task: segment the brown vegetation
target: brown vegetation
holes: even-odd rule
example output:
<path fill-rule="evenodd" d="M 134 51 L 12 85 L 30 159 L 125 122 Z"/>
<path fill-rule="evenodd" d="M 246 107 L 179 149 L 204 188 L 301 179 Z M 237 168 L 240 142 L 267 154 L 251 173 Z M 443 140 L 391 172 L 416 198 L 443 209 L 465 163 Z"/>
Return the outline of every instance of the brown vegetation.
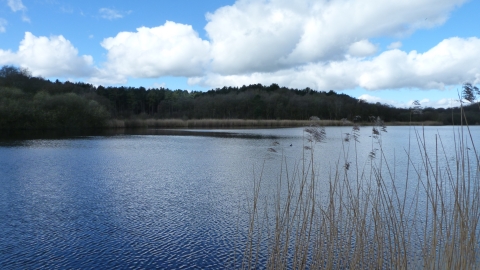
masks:
<path fill-rule="evenodd" d="M 352 144 L 355 151 L 349 155 L 346 146 L 343 151 L 344 160 L 338 160 L 330 172 L 318 171 L 314 159 L 315 143 L 324 138 L 322 129 L 309 128 L 305 130 L 307 137 L 304 157 L 296 168 L 289 168 L 282 163 L 275 197 L 269 199 L 261 197 L 262 178 L 255 179 L 253 195 L 249 209 L 250 216 L 248 238 L 243 254 L 242 269 L 264 268 L 269 269 L 480 269 L 479 221 L 480 217 L 480 185 L 478 173 L 480 165 L 476 151 L 467 128 L 461 127 L 456 131 L 455 158 L 452 163 L 440 137 L 435 137 L 435 149 L 427 149 L 425 140 L 432 139 L 423 137 L 421 128 L 413 131 L 414 142 L 405 148 L 407 169 L 401 177 L 397 177 L 395 164 L 390 164 L 385 157 L 381 141 L 383 126 L 374 126 L 372 133 L 377 148 L 368 153 L 356 153 L 358 126 L 354 126 L 352 134 L 345 138 L 344 145 Z M 419 165 L 411 155 L 413 147 L 417 148 L 422 161 Z M 370 161 L 363 165 L 358 163 L 357 157 L 362 154 L 368 155 Z"/>
<path fill-rule="evenodd" d="M 232 119 L 193 119 L 189 120 L 175 119 L 129 119 L 125 120 L 112 120 L 107 123 L 110 128 L 248 128 L 263 127 L 267 128 L 274 127 L 301 127 L 308 126 L 311 122 L 308 120 L 266 120 Z M 321 120 L 320 122 L 326 126 L 342 126 L 346 123 L 338 120 Z"/>
<path fill-rule="evenodd" d="M 264 128 L 287 127 L 305 127 L 311 124 L 311 120 L 265 120 L 243 119 L 192 119 L 188 120 L 178 119 L 127 119 L 123 120 L 117 119 L 107 121 L 107 127 L 112 128 Z M 440 122 L 426 121 L 413 123 L 403 122 L 390 122 L 385 124 L 388 126 L 405 126 L 409 125 L 426 126 L 439 126 L 443 124 Z M 334 120 L 321 120 L 317 121 L 323 126 L 351 126 L 355 124 L 350 121 Z M 371 126 L 372 122 L 363 122 L 357 124 L 361 126 Z"/>

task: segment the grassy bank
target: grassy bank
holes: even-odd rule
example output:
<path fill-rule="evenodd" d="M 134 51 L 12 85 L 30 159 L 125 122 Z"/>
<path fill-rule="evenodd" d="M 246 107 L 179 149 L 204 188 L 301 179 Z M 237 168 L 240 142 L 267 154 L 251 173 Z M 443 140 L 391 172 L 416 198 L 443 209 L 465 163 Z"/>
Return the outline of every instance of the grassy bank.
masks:
<path fill-rule="evenodd" d="M 396 162 L 392 163 L 386 158 L 382 143 L 382 132 L 385 128 L 382 124 L 372 127 L 372 152 L 362 153 L 357 151 L 359 131 L 358 125 L 344 138 L 343 149 L 339 149 L 341 157 L 329 171 L 320 171 L 313 152 L 322 150 L 318 143 L 325 140 L 325 130 L 320 127 L 310 127 L 306 129 L 304 157 L 295 168 L 288 168 L 286 161 L 280 165 L 276 191 L 274 197 L 264 197 L 262 191 L 265 187 L 261 176 L 255 180 L 252 198 L 248 208 L 250 216 L 248 234 L 240 267 L 244 269 L 468 269 L 480 269 L 480 245 L 479 241 L 480 199 L 479 159 L 467 126 L 455 128 L 455 142 L 443 142 L 440 137 L 425 138 L 421 128 L 412 129 L 410 145 L 404 145 L 406 171 L 396 172 Z M 454 154 L 445 150 L 444 143 L 456 145 Z M 357 158 L 362 155 L 368 155 L 367 163 L 360 164 Z M 433 150 L 428 148 L 426 141 L 435 141 Z M 339 156 L 338 153 L 324 153 L 331 156 Z"/>
<path fill-rule="evenodd" d="M 107 127 L 110 128 L 264 128 L 287 127 L 303 127 L 311 125 L 311 120 L 263 120 L 241 119 L 192 119 L 188 120 L 178 119 L 127 119 L 123 120 L 117 119 L 107 121 Z M 354 124 L 350 121 L 332 120 L 321 120 L 317 122 L 323 126 L 351 126 Z M 434 126 L 443 125 L 439 122 L 428 121 L 415 123 L 415 125 L 424 126 Z M 393 122 L 386 125 L 393 125 L 397 126 L 402 125 L 410 125 L 406 122 Z M 366 122 L 358 124 L 364 126 L 372 125 L 372 123 Z"/>

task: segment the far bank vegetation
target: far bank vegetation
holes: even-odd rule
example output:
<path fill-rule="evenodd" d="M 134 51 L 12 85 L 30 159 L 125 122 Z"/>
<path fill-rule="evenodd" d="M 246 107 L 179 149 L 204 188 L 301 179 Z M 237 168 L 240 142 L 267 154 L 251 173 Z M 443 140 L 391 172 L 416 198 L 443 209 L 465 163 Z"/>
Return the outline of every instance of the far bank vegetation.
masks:
<path fill-rule="evenodd" d="M 396 108 L 386 104 L 370 103 L 333 91 L 317 91 L 309 88 L 301 89 L 288 89 L 274 84 L 266 86 L 260 84 L 238 87 L 225 87 L 203 92 L 157 88 L 147 89 L 143 87 L 102 87 L 80 82 L 74 83 L 70 82 L 50 81 L 40 77 L 31 76 L 27 70 L 11 66 L 5 66 L 0 69 L 0 129 L 57 129 L 86 128 L 121 128 L 154 127 L 158 128 L 263 127 L 305 126 L 311 116 L 317 116 L 327 125 L 343 125 L 355 122 L 366 124 L 372 116 L 379 116 L 388 124 L 402 125 L 406 123 L 436 125 L 445 125 L 458 124 L 460 120 L 460 108 L 444 109 L 422 108 L 422 114 L 414 114 L 414 108 Z M 469 124 L 480 124 L 477 104 L 464 107 Z"/>

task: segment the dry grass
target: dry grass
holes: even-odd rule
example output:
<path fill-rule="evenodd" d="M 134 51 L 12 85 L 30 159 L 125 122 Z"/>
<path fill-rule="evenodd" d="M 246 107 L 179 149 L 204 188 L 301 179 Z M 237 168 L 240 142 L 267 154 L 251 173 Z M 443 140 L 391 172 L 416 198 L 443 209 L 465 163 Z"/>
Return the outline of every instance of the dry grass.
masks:
<path fill-rule="evenodd" d="M 398 122 L 394 121 L 396 122 L 388 122 L 387 126 L 442 126 L 443 124 L 442 122 L 438 121 L 432 121 L 414 122 Z"/>
<path fill-rule="evenodd" d="M 126 120 L 112 120 L 108 123 L 108 127 L 113 128 L 240 128 L 263 127 L 291 127 L 308 126 L 311 122 L 308 120 L 261 120 L 227 119 L 193 119 L 189 120 L 175 119 L 130 119 Z M 321 123 L 326 126 L 340 126 L 344 125 L 344 122 L 337 120 L 320 120 Z"/>
<path fill-rule="evenodd" d="M 265 128 L 274 127 L 303 127 L 307 126 L 312 122 L 309 120 L 263 120 L 241 119 L 192 119 L 188 120 L 176 119 L 127 119 L 125 120 L 116 119 L 108 121 L 107 127 L 112 128 L 257 128 L 261 127 Z M 319 120 L 318 122 L 325 126 L 353 126 L 353 122 L 342 120 Z M 391 122 L 387 125 L 408 125 L 431 126 L 443 125 L 439 122 L 428 121 L 428 122 L 411 123 L 403 122 Z M 371 125 L 370 121 L 364 123 L 360 123 L 360 125 L 365 126 Z"/>
<path fill-rule="evenodd" d="M 321 147 L 315 146 L 316 142 L 322 139 L 322 129 L 312 127 L 307 133 L 304 157 L 294 168 L 287 168 L 286 161 L 282 163 L 276 194 L 273 198 L 260 197 L 262 185 L 261 177 L 255 181 L 253 204 L 249 207 L 250 217 L 248 239 L 245 246 L 241 268 L 246 269 L 266 268 L 271 269 L 480 269 L 479 253 L 480 185 L 478 155 L 466 127 L 459 127 L 455 134 L 455 160 L 450 160 L 440 137 L 435 137 L 435 149 L 428 149 L 424 135 L 421 128 L 412 130 L 413 142 L 406 147 L 407 171 L 400 177 L 396 177 L 395 164 L 389 164 L 382 147 L 382 126 L 374 127 L 372 135 L 379 150 L 368 153 L 357 153 L 356 126 L 352 131 L 354 139 L 344 141 L 343 157 L 330 172 L 318 171 L 314 159 L 314 151 L 321 151 Z M 370 156 L 367 163 L 359 165 L 357 157 L 362 154 Z M 412 158 L 414 146 L 421 157 L 421 165 Z M 356 149 L 349 154 L 349 147 Z"/>

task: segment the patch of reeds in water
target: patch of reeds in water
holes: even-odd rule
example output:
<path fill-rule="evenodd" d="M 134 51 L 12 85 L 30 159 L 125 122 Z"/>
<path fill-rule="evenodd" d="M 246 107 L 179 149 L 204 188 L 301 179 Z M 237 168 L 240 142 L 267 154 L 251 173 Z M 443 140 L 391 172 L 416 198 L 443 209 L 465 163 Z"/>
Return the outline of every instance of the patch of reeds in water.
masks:
<path fill-rule="evenodd" d="M 435 149 L 427 149 L 425 138 L 421 128 L 412 128 L 413 142 L 405 148 L 407 169 L 401 177 L 396 177 L 395 165 L 388 162 L 382 147 L 381 139 L 384 125 L 372 127 L 372 134 L 377 148 L 368 153 L 357 153 L 359 131 L 356 125 L 344 139 L 343 158 L 336 162 L 335 168 L 328 172 L 319 171 L 314 160 L 314 151 L 322 151 L 315 143 L 324 139 L 324 129 L 317 127 L 306 129 L 306 141 L 304 157 L 295 168 L 287 168 L 287 162 L 282 163 L 275 196 L 268 198 L 262 196 L 262 177 L 255 180 L 253 195 L 249 208 L 249 228 L 241 262 L 233 264 L 235 268 L 250 269 L 457 269 L 480 269 L 479 252 L 480 187 L 478 155 L 467 128 L 461 126 L 455 130 L 455 147 L 453 162 L 444 149 L 444 143 L 439 136 L 435 137 Z M 362 154 L 368 155 L 368 162 L 360 165 L 357 157 Z M 420 164 L 412 156 L 414 146 L 420 157 Z M 350 146 L 354 149 L 353 154 L 346 150 Z"/>
<path fill-rule="evenodd" d="M 442 122 L 438 121 L 432 121 L 414 122 L 399 122 L 393 121 L 395 122 L 388 122 L 388 126 L 442 126 L 443 124 Z"/>
<path fill-rule="evenodd" d="M 128 119 L 122 120 L 118 119 L 108 120 L 107 127 L 112 128 L 264 128 L 287 127 L 304 127 L 311 124 L 311 120 L 264 120 L 242 119 L 192 119 L 188 120 L 178 119 Z M 315 120 L 323 126 L 353 126 L 354 122 L 343 120 Z M 434 126 L 443 125 L 439 122 L 429 121 L 427 122 L 415 123 L 393 122 L 388 123 L 388 125 L 413 125 Z M 368 122 L 358 124 L 364 126 L 372 125 Z"/>
<path fill-rule="evenodd" d="M 232 119 L 192 119 L 188 120 L 176 119 L 128 119 L 126 120 L 110 120 L 107 126 L 111 128 L 241 128 L 264 127 L 268 128 L 271 127 L 301 127 L 308 126 L 311 122 L 308 120 L 266 120 Z M 345 121 L 335 120 L 320 120 L 321 124 L 327 126 L 340 126 L 345 125 Z"/>

